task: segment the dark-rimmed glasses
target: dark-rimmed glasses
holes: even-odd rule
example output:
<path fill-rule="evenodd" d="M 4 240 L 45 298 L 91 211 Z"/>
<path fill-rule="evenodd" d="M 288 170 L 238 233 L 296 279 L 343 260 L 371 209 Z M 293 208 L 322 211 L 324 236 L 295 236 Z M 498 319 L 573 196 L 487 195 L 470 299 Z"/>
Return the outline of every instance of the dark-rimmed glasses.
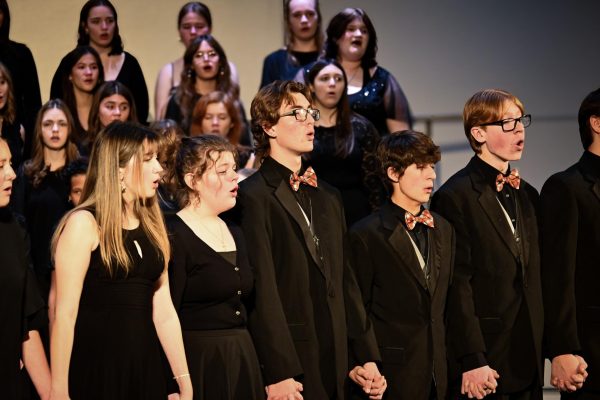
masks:
<path fill-rule="evenodd" d="M 314 121 L 318 121 L 320 118 L 320 111 L 317 109 L 307 108 L 309 109 L 297 108 L 279 115 L 279 117 L 290 116 L 294 116 L 297 121 L 304 122 L 307 118 L 309 114 L 313 117 Z"/>
<path fill-rule="evenodd" d="M 528 127 L 531 123 L 531 115 L 527 114 L 522 116 L 518 118 L 513 118 L 496 121 L 487 123 L 479 124 L 479 126 L 491 126 L 489 125 L 501 126 L 503 132 L 510 132 L 516 129 L 517 122 L 522 122 L 524 128 Z"/>

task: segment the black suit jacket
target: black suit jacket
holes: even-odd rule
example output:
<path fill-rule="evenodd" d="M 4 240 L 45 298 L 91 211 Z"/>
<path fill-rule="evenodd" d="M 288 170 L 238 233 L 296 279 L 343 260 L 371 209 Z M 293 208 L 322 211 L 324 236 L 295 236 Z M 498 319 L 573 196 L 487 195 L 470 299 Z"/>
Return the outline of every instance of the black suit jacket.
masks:
<path fill-rule="evenodd" d="M 425 399 L 431 387 L 432 379 L 435 375 L 438 399 L 445 399 L 447 384 L 447 367 L 444 316 L 448 288 L 451 280 L 454 258 L 454 232 L 452 226 L 440 216 L 434 213 L 435 228 L 428 230 L 430 278 L 428 283 L 422 270 L 407 232 L 394 213 L 395 204 L 387 203 L 379 211 L 360 221 L 351 229 L 348 235 L 352 255 L 351 262 L 361 289 L 366 310 L 374 327 L 382 358 L 382 372 L 388 381 L 387 398 L 398 400 Z"/>
<path fill-rule="evenodd" d="M 319 350 L 313 305 L 310 295 L 309 268 L 318 268 L 327 291 L 322 309 L 330 314 L 335 349 L 334 354 L 328 355 L 335 360 L 338 399 L 343 399 L 345 381 L 348 371 L 348 343 L 359 362 L 380 360 L 373 331 L 363 307 L 359 289 L 352 271 L 345 263 L 344 244 L 345 226 L 343 210 L 338 192 L 321 180 L 312 197 L 314 230 L 321 242 L 322 260 L 318 254 L 311 232 L 288 182 L 282 178 L 273 159 L 266 158 L 258 172 L 241 183 L 237 210 L 241 216 L 241 224 L 248 242 L 249 257 L 255 273 L 255 308 L 249 313 L 249 329 L 252 335 L 267 385 L 292 377 L 300 378 L 304 386 L 303 398 L 317 400 L 326 398 L 319 369 Z"/>
<path fill-rule="evenodd" d="M 600 293 L 598 287 L 600 276 L 600 258 L 598 254 L 600 247 L 600 172 L 597 168 L 600 157 L 586 152 L 577 163 L 566 170 L 550 177 L 544 185 L 541 194 L 542 275 L 546 315 L 545 320 L 545 340 L 548 358 L 552 358 L 560 354 L 577 353 L 582 355 L 588 364 L 589 377 L 583 387 L 600 391 Z"/>
<path fill-rule="evenodd" d="M 532 378 L 537 373 L 539 382 L 543 382 L 542 350 L 543 316 L 538 235 L 536 212 L 538 197 L 537 191 L 522 179 L 520 189 L 515 191 L 518 201 L 516 212 L 518 239 L 513 234 L 492 186 L 477 167 L 474 157 L 467 165 L 448 180 L 433 196 L 431 207 L 451 222 L 456 230 L 456 246 L 455 271 L 452 286 L 449 292 L 448 333 L 450 374 L 453 379 L 459 379 L 462 372 L 488 364 L 500 374 L 499 393 L 508 393 L 523 389 L 521 379 L 513 372 L 523 367 L 522 354 L 515 353 L 515 348 L 528 348 L 536 359 L 527 361 L 536 366 L 538 371 L 531 371 Z M 476 361 L 471 357 L 484 353 L 484 357 L 477 357 Z M 514 330 L 515 325 L 521 327 L 518 332 Z M 470 358 L 469 365 L 464 362 Z"/>

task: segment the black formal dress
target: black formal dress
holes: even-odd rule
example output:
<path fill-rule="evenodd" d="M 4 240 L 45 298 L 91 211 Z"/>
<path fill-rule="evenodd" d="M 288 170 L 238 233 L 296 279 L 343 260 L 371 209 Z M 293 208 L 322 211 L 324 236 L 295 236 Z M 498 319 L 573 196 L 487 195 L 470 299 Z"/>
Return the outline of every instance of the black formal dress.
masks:
<path fill-rule="evenodd" d="M 134 99 L 137 117 L 140 123 L 146 123 L 148 118 L 149 106 L 149 102 L 148 91 L 142 69 L 137 59 L 128 52 L 124 52 L 125 58 L 122 66 L 115 80 L 126 86 L 131 92 Z M 58 98 L 64 99 L 62 92 L 61 79 L 62 74 L 70 74 L 70 71 L 65 71 L 65 59 L 63 58 L 52 79 L 50 95 L 51 99 Z"/>
<path fill-rule="evenodd" d="M 152 317 L 155 286 L 164 269 L 164 262 L 140 226 L 133 230 L 123 230 L 124 245 L 132 261 L 132 269 L 127 276 L 121 269 L 111 278 L 101 259 L 99 246 L 92 252 L 89 267 L 84 280 L 74 334 L 73 346 L 69 370 L 69 393 L 72 400 L 112 399 L 116 400 L 147 399 L 163 400 L 167 398 L 167 379 L 163 363 L 162 352 Z"/>
<path fill-rule="evenodd" d="M 370 75 L 369 69 L 363 68 L 363 87 L 357 92 L 348 96 L 351 109 L 355 112 L 367 118 L 377 129 L 382 137 L 390 133 L 386 121 L 388 119 L 393 119 L 406 122 L 411 128 L 412 124 L 412 117 L 407 98 L 393 75 L 386 70 L 378 66 L 374 72 L 373 76 Z"/>
<path fill-rule="evenodd" d="M 37 114 L 41 106 L 41 99 L 40 88 L 36 65 L 32 54 L 29 48 L 24 44 L 9 40 L 5 42 L 0 42 L 0 60 L 7 68 L 11 75 L 14 88 L 14 95 L 16 103 L 17 113 L 17 120 L 23 124 L 26 134 L 25 140 L 24 155 L 25 160 L 29 158 L 31 149 L 35 122 Z"/>
<path fill-rule="evenodd" d="M 582 389 L 572 394 L 562 394 L 565 399 L 600 399 L 600 293 L 597 288 L 600 277 L 598 254 L 600 247 L 600 156 L 586 151 L 577 163 L 566 170 L 550 177 L 544 185 L 541 192 L 541 208 L 540 215 L 542 259 L 542 279 L 544 292 L 545 322 L 545 341 L 548 359 L 563 354 L 580 354 L 588 364 L 589 376 Z"/>
<path fill-rule="evenodd" d="M 349 226 L 368 215 L 376 208 L 381 205 L 384 197 L 385 189 L 380 179 L 372 175 L 376 161 L 374 153 L 379 142 L 379 135 L 371 123 L 363 117 L 354 113 L 351 118 L 352 138 L 352 150 L 346 157 L 336 154 L 335 127 L 315 127 L 314 149 L 307 157 L 311 165 L 317 173 L 319 179 L 324 180 L 340 191 L 347 225 Z"/>
<path fill-rule="evenodd" d="M 21 376 L 25 372 L 20 369 L 20 362 L 22 355 L 22 342 L 27 339 L 28 332 L 32 330 L 38 330 L 47 323 L 46 316 L 46 306 L 39 293 L 32 270 L 29 268 L 28 251 L 28 245 L 25 231 L 15 219 L 7 208 L 0 208 L 0 319 L 2 327 L 0 331 L 0 384 L 2 388 L 2 398 L 8 400 L 20 400 L 28 388 L 22 388 L 20 384 Z"/>
<path fill-rule="evenodd" d="M 247 304 L 252 308 L 253 274 L 249 264 L 241 230 L 234 227 L 229 227 L 236 244 L 237 251 L 221 253 L 215 251 L 199 238 L 179 216 L 173 214 L 168 221 L 172 251 L 169 270 L 171 293 L 181 323 L 186 356 L 194 390 L 194 400 L 242 400 L 265 399 L 265 392 L 255 349 L 247 328 Z"/>
<path fill-rule="evenodd" d="M 257 172 L 241 183 L 237 211 L 241 213 L 242 226 L 248 243 L 249 258 L 255 272 L 255 307 L 249 314 L 249 326 L 262 368 L 265 384 L 269 385 L 291 377 L 303 382 L 305 400 L 344 399 L 344 386 L 349 369 L 348 350 L 358 363 L 380 360 L 372 326 L 366 317 L 359 289 L 352 271 L 345 261 L 344 241 L 345 224 L 339 193 L 324 182 L 315 188 L 303 184 L 298 192 L 292 191 L 289 182 L 291 171 L 268 156 Z"/>
<path fill-rule="evenodd" d="M 261 88 L 271 83 L 276 80 L 293 80 L 300 69 L 316 61 L 319 55 L 318 51 L 307 52 L 287 51 L 285 48 L 274 51 L 264 58 L 261 82 L 260 86 Z"/>
<path fill-rule="evenodd" d="M 429 228 L 419 222 L 411 232 L 406 227 L 404 220 L 405 210 L 390 202 L 382 206 L 380 210 L 355 224 L 348 234 L 351 253 L 350 262 L 356 274 L 368 315 L 373 324 L 382 359 L 381 371 L 389 384 L 384 399 L 405 400 L 434 398 L 440 400 L 445 399 L 447 384 L 445 325 L 444 321 L 448 288 L 451 282 L 454 259 L 454 232 L 452 226 L 442 217 L 433 212 L 435 227 Z M 422 257 L 423 267 L 417 255 L 417 250 Z M 433 385 L 436 391 L 431 393 Z M 361 394 L 360 398 L 367 398 Z"/>
<path fill-rule="evenodd" d="M 495 182 L 498 171 L 475 155 L 467 166 L 451 177 L 433 196 L 431 208 L 452 223 L 456 232 L 456 251 L 454 279 L 449 291 L 448 334 L 450 375 L 454 397 L 460 391 L 461 373 L 488 364 L 500 374 L 497 396 L 531 390 L 540 400 L 543 379 L 542 350 L 543 313 L 537 219 L 538 193 L 522 178 L 519 190 L 505 184 L 501 192 L 497 192 Z"/>

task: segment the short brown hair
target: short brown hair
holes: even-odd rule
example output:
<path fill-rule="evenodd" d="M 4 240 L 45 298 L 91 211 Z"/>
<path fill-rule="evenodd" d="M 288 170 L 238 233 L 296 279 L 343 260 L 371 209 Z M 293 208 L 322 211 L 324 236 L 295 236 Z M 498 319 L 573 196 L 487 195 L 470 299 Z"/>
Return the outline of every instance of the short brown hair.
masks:
<path fill-rule="evenodd" d="M 465 134 L 467 137 L 472 148 L 477 154 L 481 153 L 481 144 L 471 134 L 471 128 L 482 124 L 496 121 L 501 119 L 504 111 L 506 103 L 513 103 L 524 113 L 524 107 L 521 101 L 514 95 L 504 90 L 498 89 L 485 89 L 476 93 L 466 102 L 463 112 L 463 121 Z"/>
<path fill-rule="evenodd" d="M 434 164 L 441 160 L 440 147 L 436 145 L 431 138 L 423 133 L 410 130 L 405 130 L 390 134 L 382 139 L 377 149 L 377 158 L 379 165 L 379 173 L 387 188 L 391 194 L 392 188 L 388 176 L 387 171 L 390 167 L 402 177 L 407 167 L 413 164 Z"/>
<path fill-rule="evenodd" d="M 279 119 L 279 111 L 281 106 L 284 102 L 288 104 L 294 105 L 294 99 L 292 94 L 297 93 L 304 95 L 311 105 L 313 103 L 311 94 L 309 88 L 302 83 L 291 81 L 283 81 L 277 80 L 259 90 L 251 104 L 251 129 L 255 142 L 255 149 L 259 159 L 268 155 L 270 148 L 269 138 L 265 131 L 275 125 Z"/>

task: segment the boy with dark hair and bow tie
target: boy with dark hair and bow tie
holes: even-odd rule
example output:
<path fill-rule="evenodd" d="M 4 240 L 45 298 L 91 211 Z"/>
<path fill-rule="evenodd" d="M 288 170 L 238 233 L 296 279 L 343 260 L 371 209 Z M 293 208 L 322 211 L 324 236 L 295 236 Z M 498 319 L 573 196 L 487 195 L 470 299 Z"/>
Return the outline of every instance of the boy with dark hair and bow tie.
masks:
<path fill-rule="evenodd" d="M 454 232 L 450 223 L 440 216 L 429 212 L 424 206 L 429 202 L 436 176 L 434 168 L 440 157 L 440 150 L 427 135 L 407 130 L 384 137 L 377 150 L 380 175 L 389 188 L 390 200 L 378 211 L 355 224 L 348 235 L 352 256 L 350 260 L 360 286 L 367 313 L 374 327 L 382 358 L 382 371 L 388 382 L 387 396 L 396 400 L 431 399 L 442 400 L 446 398 L 447 378 L 444 313 L 446 308 L 447 291 L 451 280 L 454 257 Z"/>
<path fill-rule="evenodd" d="M 319 117 L 319 111 L 313 108 L 310 92 L 304 84 L 288 81 L 276 81 L 260 90 L 251 104 L 252 130 L 258 155 L 263 161 L 256 173 L 241 183 L 237 210 L 241 216 L 241 224 L 247 240 L 249 257 L 255 273 L 255 306 L 249 312 L 249 325 L 267 386 L 268 399 L 341 400 L 345 398 L 349 353 L 358 364 L 348 375 L 373 399 L 381 399 L 386 387 L 385 379 L 379 372 L 376 363 L 380 358 L 372 327 L 366 315 L 355 278 L 346 261 L 344 246 L 345 225 L 342 205 L 337 191 L 317 178 L 315 171 L 302 165 L 302 155 L 313 150 L 314 123 Z"/>
<path fill-rule="evenodd" d="M 540 213 L 541 225 L 542 279 L 544 290 L 546 354 L 552 362 L 551 383 L 562 391 L 576 393 L 563 393 L 561 399 L 585 400 L 600 399 L 600 293 L 598 289 L 600 274 L 598 251 L 600 247 L 600 88 L 587 95 L 580 105 L 578 116 L 580 138 L 584 151 L 579 161 L 564 171 L 555 174 L 548 179 L 542 188 Z M 589 380 L 586 369 L 589 363 Z"/>
<path fill-rule="evenodd" d="M 431 207 L 452 223 L 456 233 L 456 251 L 454 277 L 448 300 L 449 310 L 447 315 L 450 376 L 450 392 L 454 398 L 468 397 L 514 400 L 542 399 L 541 387 L 543 382 L 542 347 L 543 317 L 538 236 L 536 211 L 538 203 L 538 192 L 509 167 L 509 163 L 520 159 L 524 148 L 525 128 L 532 122 L 519 99 L 504 90 L 488 89 L 474 94 L 466 103 L 463 113 L 464 130 L 475 155 L 464 168 L 455 174 L 434 194 Z"/>

